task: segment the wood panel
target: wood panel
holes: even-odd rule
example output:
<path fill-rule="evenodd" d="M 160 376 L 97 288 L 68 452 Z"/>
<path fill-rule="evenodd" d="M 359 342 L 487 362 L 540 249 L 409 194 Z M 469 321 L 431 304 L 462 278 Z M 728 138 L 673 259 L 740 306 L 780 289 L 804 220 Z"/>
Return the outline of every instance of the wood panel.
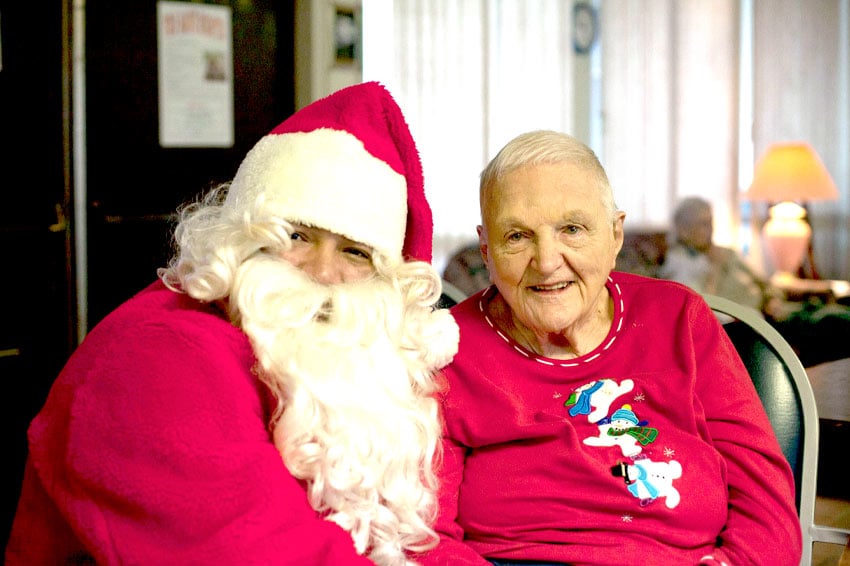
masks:
<path fill-rule="evenodd" d="M 245 153 L 259 138 L 294 111 L 294 1 L 256 0 L 212 3 L 233 5 L 235 146 L 225 149 L 164 149 L 159 147 L 157 125 L 156 0 L 85 1 L 86 135 L 84 174 L 87 179 L 89 315 L 90 327 L 127 297 L 152 281 L 169 254 L 170 215 L 177 205 L 216 182 L 230 179 Z M 0 72 L 0 132 L 4 137 L 0 161 L 2 200 L 0 208 L 0 246 L 4 253 L 0 290 L 5 304 L 0 328 L 0 370 L 3 447 L 7 486 L 0 497 L 0 548 L 4 548 L 18 498 L 26 453 L 26 428 L 43 403 L 52 382 L 76 344 L 73 202 L 73 177 L 71 59 L 72 32 L 70 0 L 59 3 L 7 2 L 0 13 L 2 65 Z"/>
<path fill-rule="evenodd" d="M 44 10 L 39 3 L 15 2 L 4 4 L 1 15 L 2 65 L 0 72 L 0 130 L 4 139 L 0 160 L 2 203 L 0 207 L 0 247 L 3 251 L 0 295 L 3 299 L 3 315 L 0 321 L 0 411 L 2 415 L 4 468 L 7 486 L 0 494 L 0 548 L 4 548 L 17 502 L 26 454 L 26 428 L 43 402 L 50 384 L 72 348 L 74 321 L 71 313 L 70 230 L 59 218 L 68 214 L 69 190 L 67 183 L 69 160 L 67 132 L 62 123 L 68 102 L 62 91 L 67 77 L 66 21 L 62 3 L 56 3 L 51 10 Z"/>
<path fill-rule="evenodd" d="M 156 2 L 150 0 L 128 0 L 120 2 L 101 0 L 87 2 L 86 27 L 87 76 L 88 245 L 89 263 L 88 309 L 89 329 L 117 305 L 155 279 L 155 269 L 163 265 L 170 254 L 170 216 L 178 205 L 200 194 L 214 184 L 231 179 L 243 157 L 258 139 L 294 111 L 294 1 L 255 0 L 251 2 L 207 2 L 232 6 L 234 68 L 235 144 L 230 148 L 161 148 L 158 137 L 158 115 Z"/>

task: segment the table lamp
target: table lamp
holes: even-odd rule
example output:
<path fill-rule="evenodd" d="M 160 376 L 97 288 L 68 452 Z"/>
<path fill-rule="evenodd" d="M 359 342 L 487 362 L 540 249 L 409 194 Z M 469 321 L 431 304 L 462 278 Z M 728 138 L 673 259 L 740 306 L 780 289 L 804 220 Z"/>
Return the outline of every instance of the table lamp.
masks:
<path fill-rule="evenodd" d="M 810 247 L 811 239 L 811 227 L 806 218 L 807 210 L 803 207 L 807 202 L 819 200 L 837 200 L 839 196 L 835 183 L 815 150 L 804 141 L 772 144 L 756 163 L 752 184 L 743 197 L 749 200 L 770 202 L 769 218 L 762 228 L 766 250 L 776 270 L 774 277 L 789 279 L 795 278 Z"/>

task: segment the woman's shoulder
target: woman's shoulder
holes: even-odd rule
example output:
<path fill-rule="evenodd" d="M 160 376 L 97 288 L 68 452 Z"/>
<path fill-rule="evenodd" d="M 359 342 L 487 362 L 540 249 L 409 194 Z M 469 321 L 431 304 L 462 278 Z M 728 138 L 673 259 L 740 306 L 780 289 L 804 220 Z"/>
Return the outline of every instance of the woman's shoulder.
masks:
<path fill-rule="evenodd" d="M 484 301 L 495 292 L 495 287 L 491 285 L 468 296 L 457 304 L 450 308 L 454 317 L 478 316 L 482 312 Z"/>
<path fill-rule="evenodd" d="M 677 281 L 643 276 L 621 272 L 611 272 L 609 282 L 609 287 L 615 300 L 619 299 L 631 306 L 660 306 L 667 309 L 680 308 L 693 303 L 704 303 L 702 296 L 697 291 L 686 285 Z"/>
<path fill-rule="evenodd" d="M 614 284 L 628 287 L 630 289 L 645 292 L 656 292 L 660 290 L 669 289 L 675 292 L 681 292 L 697 294 L 694 290 L 681 283 L 670 279 L 656 278 L 624 272 L 612 271 L 610 275 L 610 281 Z"/>

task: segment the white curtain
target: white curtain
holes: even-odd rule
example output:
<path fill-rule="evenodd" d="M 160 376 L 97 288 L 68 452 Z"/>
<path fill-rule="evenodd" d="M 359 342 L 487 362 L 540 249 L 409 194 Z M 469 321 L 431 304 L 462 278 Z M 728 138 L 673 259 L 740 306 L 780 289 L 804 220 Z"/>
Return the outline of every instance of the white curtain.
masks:
<path fill-rule="evenodd" d="M 848 55 L 850 46 L 850 0 L 818 0 L 814 3 L 795 0 L 754 1 L 754 31 L 753 72 L 754 97 L 753 144 L 756 159 L 771 143 L 787 141 L 806 141 L 815 148 L 835 181 L 841 196 L 839 202 L 811 203 L 809 218 L 812 225 L 815 266 L 823 278 L 846 279 L 850 276 L 850 159 L 850 77 Z M 766 204 L 756 209 L 757 218 L 763 221 L 766 216 Z"/>
<path fill-rule="evenodd" d="M 382 81 L 396 97 L 405 112 L 422 157 L 427 195 L 434 211 L 435 234 L 434 242 L 435 264 L 440 270 L 450 255 L 462 244 L 477 241 L 476 227 L 479 222 L 478 175 L 488 160 L 513 136 L 530 129 L 547 128 L 571 131 L 573 114 L 571 86 L 572 67 L 570 26 L 572 4 L 561 0 L 363 0 L 363 79 Z"/>
<path fill-rule="evenodd" d="M 818 267 L 824 277 L 847 279 L 850 266 L 848 228 L 848 159 L 850 144 L 848 137 L 848 0 L 632 0 L 597 0 L 601 35 L 593 54 L 593 72 L 577 80 L 592 83 L 590 104 L 575 106 L 587 84 L 576 86 L 576 60 L 571 47 L 572 2 L 567 0 L 363 0 L 364 34 L 364 79 L 382 80 L 402 103 L 422 154 L 428 195 L 435 214 L 435 263 L 439 268 L 456 247 L 474 239 L 478 215 L 477 184 L 480 169 L 508 139 L 523 131 L 544 127 L 573 133 L 575 112 L 587 112 L 592 131 L 601 133 L 591 143 L 609 174 L 619 208 L 626 210 L 628 227 L 669 227 L 673 209 L 681 196 L 702 195 L 715 205 L 715 240 L 749 252 L 751 240 L 759 251 L 739 196 L 749 185 L 753 161 L 770 142 L 790 137 L 809 141 L 819 151 L 843 195 L 840 203 L 812 207 Z M 755 268 L 763 267 L 763 259 L 755 252 L 748 257 Z M 754 207 L 755 230 L 762 211 Z"/>
<path fill-rule="evenodd" d="M 668 226 L 676 203 L 682 196 L 701 195 L 714 203 L 716 236 L 722 243 L 730 244 L 737 238 L 734 227 L 739 225 L 736 212 L 737 174 L 738 8 L 736 0 L 604 0 L 601 4 L 602 26 L 602 106 L 603 138 L 600 154 L 608 172 L 619 207 L 627 213 L 626 226 Z"/>

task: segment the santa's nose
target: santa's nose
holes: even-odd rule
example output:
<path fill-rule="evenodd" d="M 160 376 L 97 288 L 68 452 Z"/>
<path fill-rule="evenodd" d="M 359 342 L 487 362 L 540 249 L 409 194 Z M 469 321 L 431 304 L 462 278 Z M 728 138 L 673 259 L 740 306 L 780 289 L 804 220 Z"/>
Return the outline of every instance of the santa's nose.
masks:
<path fill-rule="evenodd" d="M 343 270 L 335 246 L 327 245 L 317 245 L 308 253 L 299 267 L 316 281 L 321 284 L 327 285 L 339 283 L 343 282 Z"/>

